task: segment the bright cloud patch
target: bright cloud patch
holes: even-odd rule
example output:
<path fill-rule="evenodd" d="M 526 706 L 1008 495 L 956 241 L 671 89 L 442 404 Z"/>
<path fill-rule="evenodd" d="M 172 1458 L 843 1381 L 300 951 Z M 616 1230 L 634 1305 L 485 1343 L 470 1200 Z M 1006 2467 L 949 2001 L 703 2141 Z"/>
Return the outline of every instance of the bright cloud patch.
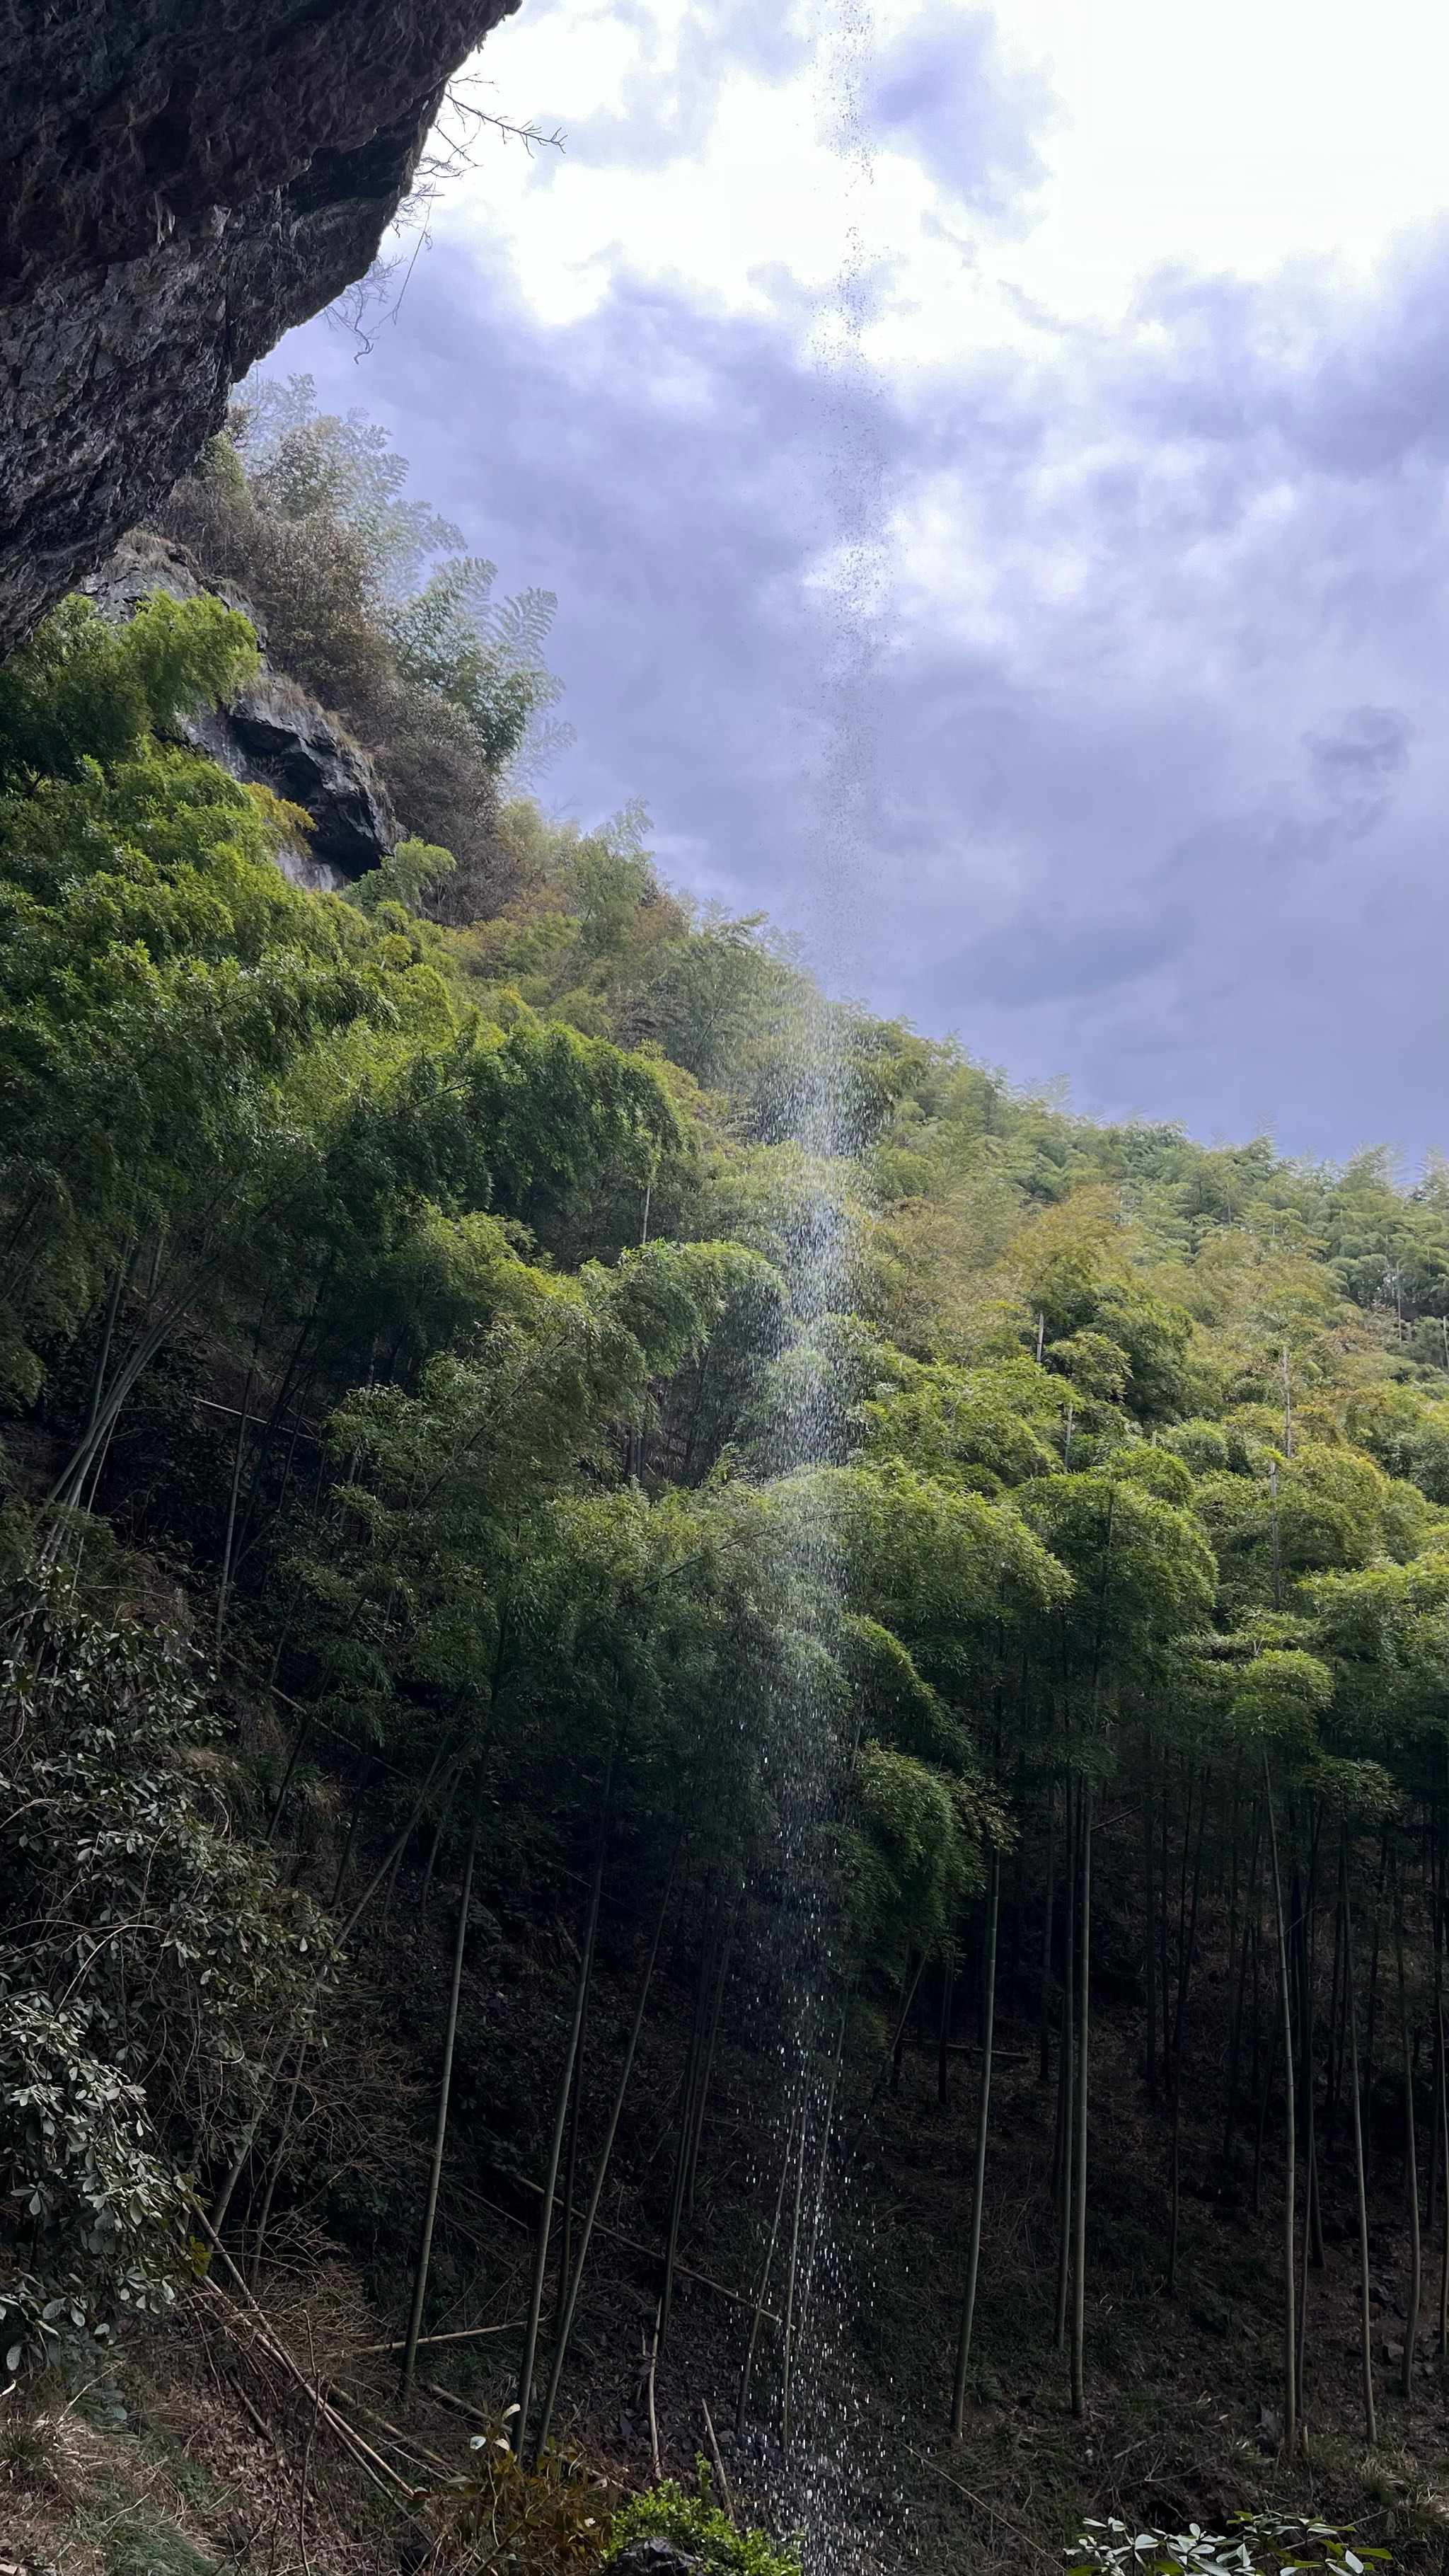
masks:
<path fill-rule="evenodd" d="M 1449 251 L 1437 217 L 1449 184 L 1436 115 L 1449 36 L 1427 7 L 1388 0 L 1373 25 L 1333 0 L 1227 0 L 1168 11 L 1142 0 L 1002 0 L 999 9 L 832 5 L 788 12 L 718 0 L 529 0 L 484 55 L 499 109 L 568 129 L 564 158 L 491 146 L 445 199 L 396 321 L 360 367 L 336 334 L 313 324 L 279 362 L 313 366 L 330 401 L 368 406 L 507 581 L 558 590 L 557 654 L 578 739 L 549 792 L 591 814 L 643 793 L 667 864 L 706 895 L 770 909 L 803 932 L 835 979 L 971 1041 L 1027 1078 L 1068 1074 L 1085 1102 L 1343 1152 L 1368 1129 L 1418 1145 L 1449 1138 L 1449 1032 L 1438 996 L 1449 923 L 1443 714 Z"/>

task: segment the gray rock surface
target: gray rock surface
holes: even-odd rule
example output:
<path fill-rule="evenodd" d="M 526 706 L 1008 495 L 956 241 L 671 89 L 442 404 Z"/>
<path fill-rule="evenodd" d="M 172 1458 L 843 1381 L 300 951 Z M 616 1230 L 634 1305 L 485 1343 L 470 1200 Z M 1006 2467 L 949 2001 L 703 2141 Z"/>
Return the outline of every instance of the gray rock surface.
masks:
<path fill-rule="evenodd" d="M 123 530 L 142 520 L 221 424 L 231 384 L 283 333 L 364 273 L 404 192 L 450 73 L 517 0 L 85 0 L 0 0 L 0 652 L 105 556 Z"/>
<path fill-rule="evenodd" d="M 704 2576 L 704 2562 L 661 2535 L 655 2534 L 633 2540 L 610 2564 L 610 2576 Z"/>
<path fill-rule="evenodd" d="M 398 844 L 399 823 L 369 758 L 344 725 L 291 679 L 268 668 L 265 658 L 256 678 L 226 707 L 194 717 L 186 724 L 187 737 L 239 780 L 259 782 L 312 817 L 312 834 L 281 853 L 285 873 L 313 888 L 331 889 L 377 865 Z M 212 594 L 249 617 L 264 645 L 265 632 L 252 604 L 232 586 L 205 578 L 185 548 L 145 530 L 124 538 L 104 565 L 78 586 L 108 621 L 123 622 L 157 588 L 181 600 Z"/>
<path fill-rule="evenodd" d="M 313 827 L 309 847 L 313 859 L 344 878 L 353 879 L 375 866 L 398 844 L 398 822 L 367 755 L 337 720 L 291 680 L 265 670 L 227 708 L 192 721 L 192 734 L 232 775 L 260 782 L 310 815 Z"/>

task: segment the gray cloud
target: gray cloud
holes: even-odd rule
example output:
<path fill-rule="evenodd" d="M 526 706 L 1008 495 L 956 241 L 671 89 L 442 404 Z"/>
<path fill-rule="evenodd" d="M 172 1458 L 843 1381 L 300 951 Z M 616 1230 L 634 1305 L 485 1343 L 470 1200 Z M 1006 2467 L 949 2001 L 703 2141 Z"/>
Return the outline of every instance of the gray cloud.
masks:
<path fill-rule="evenodd" d="M 965 1039 L 1027 1080 L 1067 1075 L 1082 1106 L 1183 1117 L 1209 1134 L 1271 1126 L 1294 1150 L 1340 1152 L 1380 1135 L 1415 1149 L 1449 1136 L 1449 1026 L 1441 996 L 1449 931 L 1443 679 L 1449 619 L 1442 539 L 1449 383 L 1449 243 L 1431 239 L 1369 300 L 1339 305 L 1311 278 L 1256 288 L 1168 277 L 1151 290 L 1152 336 L 1073 345 L 1057 371 L 984 362 L 899 405 L 851 372 L 823 377 L 800 362 L 783 327 L 715 318 L 670 295 L 620 287 L 596 316 L 562 329 L 539 326 L 486 266 L 442 246 L 420 260 L 401 314 L 363 364 L 321 323 L 293 336 L 275 364 L 311 367 L 327 401 L 371 410 L 413 460 L 415 486 L 461 521 L 510 586 L 543 582 L 561 596 L 554 651 L 578 739 L 543 793 L 586 815 L 645 796 L 666 865 L 706 895 L 774 912 L 805 935 L 833 982 Z M 879 603 L 865 578 L 875 537 L 944 479 L 962 508 L 961 574 Z M 859 598 L 818 584 L 827 551 L 862 549 Z M 914 115 L 909 70 L 886 66 L 885 113 Z"/>
<path fill-rule="evenodd" d="M 1305 734 L 1305 747 L 1314 783 L 1347 834 L 1356 840 L 1373 830 L 1390 809 L 1396 780 L 1407 767 L 1414 727 L 1394 708 L 1363 706 L 1348 711 L 1330 727 Z"/>
<path fill-rule="evenodd" d="M 1049 112 L 1049 96 L 1041 85 L 1022 76 L 1007 77 L 996 58 L 994 24 L 987 11 L 964 14 L 955 7 L 914 23 L 873 64 L 864 104 L 865 124 L 881 140 L 911 148 L 942 184 L 973 207 L 1004 211 L 1041 178 L 1044 169 L 1035 143 Z"/>

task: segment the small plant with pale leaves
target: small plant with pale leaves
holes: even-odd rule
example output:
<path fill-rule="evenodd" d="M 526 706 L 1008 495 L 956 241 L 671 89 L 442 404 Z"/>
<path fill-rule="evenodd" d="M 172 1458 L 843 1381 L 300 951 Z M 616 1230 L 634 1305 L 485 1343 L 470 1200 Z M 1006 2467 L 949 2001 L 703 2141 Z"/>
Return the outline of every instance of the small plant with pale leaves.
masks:
<path fill-rule="evenodd" d="M 1214 2533 L 1193 2522 L 1182 2532 L 1135 2528 L 1118 2518 L 1087 2518 L 1075 2542 L 1067 2548 L 1068 2576 L 1370 2576 L 1377 2562 L 1390 2562 L 1391 2553 L 1381 2548 L 1352 2548 L 1352 2529 L 1302 2517 L 1235 2515 L 1231 2534 Z"/>

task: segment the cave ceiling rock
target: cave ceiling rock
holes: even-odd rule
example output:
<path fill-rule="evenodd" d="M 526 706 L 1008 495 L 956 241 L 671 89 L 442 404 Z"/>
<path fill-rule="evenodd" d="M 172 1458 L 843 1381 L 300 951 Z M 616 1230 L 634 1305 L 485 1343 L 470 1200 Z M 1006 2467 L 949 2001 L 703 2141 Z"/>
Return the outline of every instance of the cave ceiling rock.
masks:
<path fill-rule="evenodd" d="M 222 424 L 231 387 L 281 336 L 365 274 L 412 177 L 450 76 L 519 0 L 206 0 L 0 0 L 0 649 L 5 651 L 148 514 Z"/>

